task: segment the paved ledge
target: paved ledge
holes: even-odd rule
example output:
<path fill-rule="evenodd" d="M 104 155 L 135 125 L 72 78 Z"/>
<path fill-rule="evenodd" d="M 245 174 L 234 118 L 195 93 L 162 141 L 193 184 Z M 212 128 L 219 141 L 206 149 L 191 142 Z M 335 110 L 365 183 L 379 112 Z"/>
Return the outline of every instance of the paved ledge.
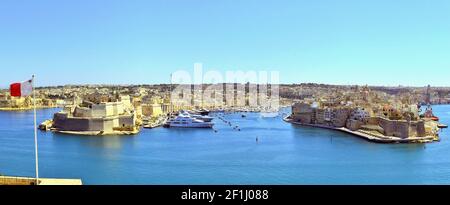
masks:
<path fill-rule="evenodd" d="M 4 176 L 0 176 L 0 185 L 35 185 L 36 181 L 36 178 L 22 177 Z M 39 185 L 82 185 L 82 183 L 81 179 L 65 179 L 45 178 L 39 178 Z"/>
<path fill-rule="evenodd" d="M 59 179 L 43 178 L 40 183 L 39 185 L 82 185 L 82 183 L 81 179 Z"/>
<path fill-rule="evenodd" d="M 92 131 L 65 131 L 51 130 L 54 132 L 62 134 L 73 135 L 92 136 L 108 136 L 127 135 L 135 135 L 139 133 L 140 131 L 141 130 L 129 131 L 116 131 L 110 132 Z"/>

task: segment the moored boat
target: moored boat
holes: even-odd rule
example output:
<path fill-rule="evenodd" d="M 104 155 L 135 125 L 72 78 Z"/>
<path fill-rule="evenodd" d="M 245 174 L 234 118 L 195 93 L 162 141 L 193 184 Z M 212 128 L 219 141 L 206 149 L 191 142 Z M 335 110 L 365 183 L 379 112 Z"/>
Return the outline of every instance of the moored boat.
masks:
<path fill-rule="evenodd" d="M 201 113 L 199 114 L 204 116 L 209 115 L 210 111 L 206 109 L 203 108 L 201 109 L 197 112 Z"/>
<path fill-rule="evenodd" d="M 178 116 L 170 120 L 166 123 L 165 127 L 169 127 L 186 128 L 212 128 L 214 124 L 215 123 L 209 122 L 205 122 L 201 120 L 195 118 L 189 115 L 179 114 Z"/>
<path fill-rule="evenodd" d="M 188 111 L 180 111 L 180 113 L 184 115 L 188 115 L 196 119 L 206 122 L 210 122 L 215 118 L 207 116 L 203 115 L 195 114 L 196 113 L 191 113 Z"/>

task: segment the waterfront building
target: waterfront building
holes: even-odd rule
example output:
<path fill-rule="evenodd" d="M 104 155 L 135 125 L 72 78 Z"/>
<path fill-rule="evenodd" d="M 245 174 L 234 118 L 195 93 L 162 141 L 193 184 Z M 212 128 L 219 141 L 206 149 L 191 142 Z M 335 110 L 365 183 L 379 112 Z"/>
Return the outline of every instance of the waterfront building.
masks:
<path fill-rule="evenodd" d="M 313 108 L 310 104 L 306 103 L 294 103 L 292 107 L 292 114 L 291 116 L 294 121 L 303 123 L 308 124 L 315 122 L 315 117 L 313 117 L 313 112 L 314 114 Z"/>
<path fill-rule="evenodd" d="M 143 116 L 142 101 L 142 97 L 138 96 L 134 96 L 131 100 L 131 105 L 132 103 L 131 107 L 133 107 L 137 118 L 139 120 L 141 120 Z"/>
<path fill-rule="evenodd" d="M 5 108 L 30 108 L 32 104 L 32 100 L 31 97 L 16 97 L 6 96 L 2 99 L 4 100 L 0 100 L 0 107 Z"/>
<path fill-rule="evenodd" d="M 351 114 L 350 118 L 355 120 L 362 121 L 364 121 L 362 122 L 366 121 L 370 116 L 369 112 L 364 108 L 358 107 L 354 109 L 351 113 Z"/>
<path fill-rule="evenodd" d="M 146 104 L 142 105 L 142 113 L 144 116 L 151 117 L 158 117 L 162 115 L 164 115 L 163 109 L 161 104 L 156 104 L 157 103 L 153 104 Z"/>

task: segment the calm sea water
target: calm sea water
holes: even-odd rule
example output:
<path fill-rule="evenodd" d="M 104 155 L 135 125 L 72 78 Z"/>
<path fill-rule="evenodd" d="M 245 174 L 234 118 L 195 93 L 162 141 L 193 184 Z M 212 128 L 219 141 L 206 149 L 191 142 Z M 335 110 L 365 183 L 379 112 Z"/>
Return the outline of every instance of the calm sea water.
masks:
<path fill-rule="evenodd" d="M 98 137 L 76 136 L 56 134 L 51 132 L 39 132 L 40 173 L 41 177 L 65 178 L 81 178 L 84 184 L 450 184 L 450 136 L 447 129 L 441 133 L 441 142 L 424 145 L 420 144 L 376 144 L 342 133 L 320 129 L 296 126 L 283 122 L 281 118 L 261 118 L 259 114 L 250 114 L 244 119 L 239 113 L 226 115 L 225 119 L 240 127 L 240 132 L 218 119 L 215 120 L 217 133 L 212 130 L 196 129 L 173 129 L 159 128 L 150 130 L 146 129 L 136 136 L 114 136 Z M 33 112 L 0 112 L 0 173 L 5 175 L 34 176 Z M 450 124 L 450 106 L 435 106 L 434 110 L 443 123 Z M 58 109 L 38 110 L 38 122 L 49 119 Z"/>

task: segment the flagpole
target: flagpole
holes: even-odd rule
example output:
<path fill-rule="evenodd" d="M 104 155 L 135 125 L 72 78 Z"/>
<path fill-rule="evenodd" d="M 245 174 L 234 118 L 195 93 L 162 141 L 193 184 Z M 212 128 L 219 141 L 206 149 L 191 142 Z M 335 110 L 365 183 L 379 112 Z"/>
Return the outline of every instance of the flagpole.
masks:
<path fill-rule="evenodd" d="M 39 185 L 39 180 L 38 163 L 38 151 L 37 134 L 37 127 L 36 110 L 36 103 L 35 86 L 35 79 L 34 81 L 35 76 L 33 74 L 32 76 L 32 84 L 33 98 L 34 116 L 34 132 L 35 150 L 35 156 L 36 180 L 36 185 Z"/>

